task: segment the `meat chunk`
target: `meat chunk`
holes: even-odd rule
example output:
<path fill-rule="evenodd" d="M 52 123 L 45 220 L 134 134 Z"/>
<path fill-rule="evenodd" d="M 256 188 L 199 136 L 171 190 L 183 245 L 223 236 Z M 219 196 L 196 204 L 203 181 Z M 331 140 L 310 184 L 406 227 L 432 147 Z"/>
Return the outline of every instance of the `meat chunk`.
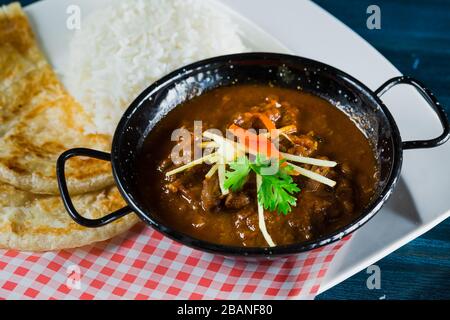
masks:
<path fill-rule="evenodd" d="M 254 118 L 252 114 L 248 113 L 240 113 L 234 116 L 234 118 L 233 123 L 241 127 L 241 128 L 248 129 L 253 128 L 253 120 Z"/>
<path fill-rule="evenodd" d="M 255 112 L 263 114 L 269 118 L 269 119 L 275 123 L 280 120 L 282 116 L 282 112 L 281 108 L 282 106 L 279 102 L 279 98 L 275 96 L 270 96 L 265 99 L 265 102 L 256 107 L 252 108 L 252 112 Z"/>
<path fill-rule="evenodd" d="M 190 186 L 186 186 L 182 178 L 175 180 L 172 182 L 166 184 L 163 188 L 165 193 L 167 194 L 171 193 L 175 194 L 179 194 L 181 197 L 188 205 L 192 210 L 198 210 L 199 206 L 198 194 L 200 193 L 200 189 L 198 185 Z"/>
<path fill-rule="evenodd" d="M 225 206 L 229 209 L 240 209 L 250 204 L 250 198 L 244 193 L 230 193 L 227 197 L 225 201 Z"/>
<path fill-rule="evenodd" d="M 279 125 L 279 127 L 283 127 L 293 125 L 297 127 L 298 127 L 299 109 L 295 107 L 293 107 L 290 103 L 286 102 L 282 102 L 280 110 L 281 108 L 282 113 Z"/>
<path fill-rule="evenodd" d="M 309 215 L 305 214 L 301 215 L 302 214 L 291 214 L 286 217 L 282 217 L 286 219 L 285 231 L 283 235 L 285 238 L 286 243 L 291 243 L 297 241 L 307 241 L 313 239 L 313 232 L 311 224 L 311 219 Z"/>
<path fill-rule="evenodd" d="M 276 123 L 281 117 L 281 112 L 279 108 L 274 106 L 272 106 L 268 108 L 264 108 L 263 112 L 260 112 L 269 118 L 272 122 Z"/>
<path fill-rule="evenodd" d="M 341 203 L 341 205 L 343 209 L 347 214 L 351 214 L 354 210 L 354 192 L 352 184 L 350 180 L 345 178 L 341 179 L 336 187 L 336 195 L 339 199 Z"/>
<path fill-rule="evenodd" d="M 309 135 L 299 135 L 301 136 L 291 135 L 290 137 L 293 144 L 288 150 L 288 153 L 307 157 L 310 156 L 317 151 L 318 147 L 318 142 L 314 137 L 314 133 L 311 132 L 307 134 Z"/>
<path fill-rule="evenodd" d="M 249 112 L 241 113 L 237 114 L 234 118 L 234 123 L 239 126 L 245 129 L 251 129 L 249 128 L 258 129 L 267 129 L 263 124 L 258 117 L 258 115 L 263 115 L 270 119 L 273 123 L 277 123 L 282 116 L 282 112 L 280 109 L 281 105 L 273 98 L 267 98 L 265 102 L 259 105 L 252 107 Z"/>
<path fill-rule="evenodd" d="M 249 207 L 241 210 L 235 214 L 233 219 L 234 221 L 234 228 L 237 236 L 242 242 L 243 246 L 251 246 L 258 242 L 257 241 L 259 234 L 258 220 L 258 216 L 256 212 L 255 213 L 254 208 Z"/>
<path fill-rule="evenodd" d="M 219 205 L 221 200 L 221 193 L 218 178 L 215 174 L 212 178 L 207 178 L 203 181 L 203 185 L 201 193 L 201 203 L 204 210 L 208 211 Z"/>
<path fill-rule="evenodd" d="M 336 178 L 336 174 L 334 170 L 332 168 L 328 167 L 315 166 L 311 166 L 308 170 L 328 178 L 332 179 L 332 180 Z M 308 179 L 305 185 L 305 191 L 310 192 L 316 192 L 323 189 L 327 188 L 327 186 L 315 180 L 309 179 Z M 317 159 L 324 160 L 329 160 L 329 158 L 327 157 L 317 157 Z"/>

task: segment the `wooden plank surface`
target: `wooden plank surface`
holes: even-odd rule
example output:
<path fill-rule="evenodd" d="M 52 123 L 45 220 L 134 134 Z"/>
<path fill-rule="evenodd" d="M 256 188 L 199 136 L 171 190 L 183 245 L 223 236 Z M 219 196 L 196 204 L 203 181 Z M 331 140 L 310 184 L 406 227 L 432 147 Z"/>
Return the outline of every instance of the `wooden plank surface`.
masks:
<path fill-rule="evenodd" d="M 329 0 L 315 0 L 315 2 L 338 18 L 359 34 L 377 49 L 403 73 L 421 80 L 433 91 L 450 113 L 450 0 L 380 0 L 376 1 L 356 0 L 335 1 Z M 381 290 L 368 290 L 366 282 L 369 275 L 365 272 L 360 273 L 321 295 L 319 299 L 450 299 L 450 220 L 447 220 L 436 228 L 377 263 L 381 270 Z M 381 8 L 381 30 L 369 30 L 366 25 L 368 6 L 375 3 Z"/>

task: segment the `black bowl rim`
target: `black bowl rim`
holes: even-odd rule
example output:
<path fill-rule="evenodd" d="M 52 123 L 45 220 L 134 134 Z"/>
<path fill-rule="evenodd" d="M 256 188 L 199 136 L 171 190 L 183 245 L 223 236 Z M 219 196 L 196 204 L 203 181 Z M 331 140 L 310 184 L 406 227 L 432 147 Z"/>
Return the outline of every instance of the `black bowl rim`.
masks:
<path fill-rule="evenodd" d="M 343 71 L 321 62 L 299 56 L 286 54 L 263 52 L 253 52 L 219 56 L 199 61 L 180 68 L 168 74 L 145 89 L 131 104 L 122 117 L 115 131 L 112 146 L 112 163 L 113 175 L 120 192 L 128 204 L 139 217 L 150 226 L 171 239 L 195 249 L 206 252 L 235 257 L 271 257 L 284 256 L 301 253 L 322 247 L 342 239 L 361 227 L 374 217 L 391 195 L 394 190 L 400 175 L 403 157 L 402 139 L 397 125 L 392 115 L 386 106 L 374 92 L 357 79 Z M 351 223 L 330 234 L 311 241 L 294 244 L 272 247 L 242 247 L 221 245 L 194 238 L 165 225 L 151 218 L 143 207 L 136 203 L 128 191 L 127 183 L 123 181 L 117 169 L 116 161 L 122 136 L 126 133 L 127 124 L 141 105 L 147 101 L 149 96 L 200 68 L 213 63 L 228 63 L 245 59 L 275 60 L 284 61 L 301 61 L 315 65 L 323 70 L 333 73 L 349 82 L 360 91 L 364 92 L 378 104 L 390 123 L 393 141 L 394 153 L 389 179 L 377 198 L 362 212 L 360 216 Z"/>

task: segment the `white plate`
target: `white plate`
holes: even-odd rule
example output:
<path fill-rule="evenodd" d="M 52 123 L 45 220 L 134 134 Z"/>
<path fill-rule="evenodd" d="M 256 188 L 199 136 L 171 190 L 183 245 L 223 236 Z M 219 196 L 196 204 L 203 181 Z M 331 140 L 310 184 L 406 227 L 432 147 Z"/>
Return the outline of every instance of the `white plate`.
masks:
<path fill-rule="evenodd" d="M 400 75 L 399 71 L 371 46 L 352 31 L 332 16 L 311 2 L 304 0 L 222 0 L 222 4 L 217 4 L 225 10 L 232 9 L 231 13 L 233 18 L 240 26 L 247 43 L 255 50 L 264 51 L 290 52 L 327 63 L 345 71 L 357 78 L 374 90 L 391 77 Z M 406 151 L 402 176 L 396 192 L 375 218 L 355 233 L 351 241 L 338 254 L 332 264 L 321 289 L 322 292 L 328 289 L 377 261 L 435 226 L 450 216 L 450 174 L 450 143 L 440 148 L 423 151 Z M 66 29 L 67 7 L 77 3 L 82 9 L 82 15 L 87 15 L 91 10 L 103 7 L 109 0 L 46 0 L 32 5 L 26 8 L 41 44 L 50 61 L 62 76 L 69 41 L 74 31 Z M 404 139 L 429 138 L 440 134 L 440 128 L 437 119 L 417 92 L 413 89 L 405 86 L 396 88 L 383 98 L 396 119 Z"/>

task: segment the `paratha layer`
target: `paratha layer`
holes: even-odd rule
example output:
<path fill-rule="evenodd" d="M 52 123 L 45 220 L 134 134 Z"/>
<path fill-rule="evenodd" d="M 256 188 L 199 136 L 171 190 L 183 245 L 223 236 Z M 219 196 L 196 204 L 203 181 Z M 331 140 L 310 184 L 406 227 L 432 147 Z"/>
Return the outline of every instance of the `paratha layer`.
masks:
<path fill-rule="evenodd" d="M 110 136 L 86 135 L 82 129 L 88 120 L 80 106 L 64 89 L 37 47 L 28 21 L 19 4 L 13 4 L 8 6 L 0 7 L 0 248 L 28 251 L 46 251 L 78 247 L 109 239 L 129 229 L 139 221 L 135 214 L 131 214 L 109 225 L 95 229 L 84 228 L 74 222 L 66 211 L 58 192 L 55 170 L 56 159 L 65 150 L 75 147 L 86 147 L 105 151 L 110 149 Z M 75 206 L 84 217 L 91 218 L 98 218 L 124 206 L 124 202 L 116 188 L 111 186 L 113 182 L 109 163 L 92 159 L 76 158 L 67 162 L 67 175 Z"/>
<path fill-rule="evenodd" d="M 36 45 L 35 40 L 27 19 L 23 13 L 19 4 L 14 3 L 8 6 L 0 7 L 0 138 L 11 127 L 15 120 L 19 119 L 21 114 L 26 111 L 32 105 L 31 101 L 35 95 L 44 89 L 60 85 L 53 72 L 49 67 L 38 47 Z"/>
<path fill-rule="evenodd" d="M 106 151 L 110 150 L 111 137 L 106 135 L 85 134 L 83 127 L 90 121 L 81 107 L 65 90 L 39 50 L 26 17 L 17 3 L 0 8 L 0 181 L 33 193 L 59 195 L 55 175 L 55 165 L 57 157 L 65 150 L 76 147 L 83 147 Z M 74 194 L 96 191 L 113 184 L 110 165 L 101 161 L 90 159 L 74 159 L 68 162 L 67 177 L 70 191 Z"/>
<path fill-rule="evenodd" d="M 37 195 L 0 183 L 0 248 L 28 251 L 46 251 L 78 247 L 109 239 L 131 228 L 139 219 L 135 214 L 131 214 L 109 225 L 95 229 L 85 228 L 75 223 L 69 216 L 64 207 L 61 199 L 57 196 L 47 196 Z M 125 204 L 116 188 L 112 187 L 103 191 L 95 192 L 73 197 L 74 204 L 79 212 L 87 218 L 98 218 L 123 207 Z"/>

